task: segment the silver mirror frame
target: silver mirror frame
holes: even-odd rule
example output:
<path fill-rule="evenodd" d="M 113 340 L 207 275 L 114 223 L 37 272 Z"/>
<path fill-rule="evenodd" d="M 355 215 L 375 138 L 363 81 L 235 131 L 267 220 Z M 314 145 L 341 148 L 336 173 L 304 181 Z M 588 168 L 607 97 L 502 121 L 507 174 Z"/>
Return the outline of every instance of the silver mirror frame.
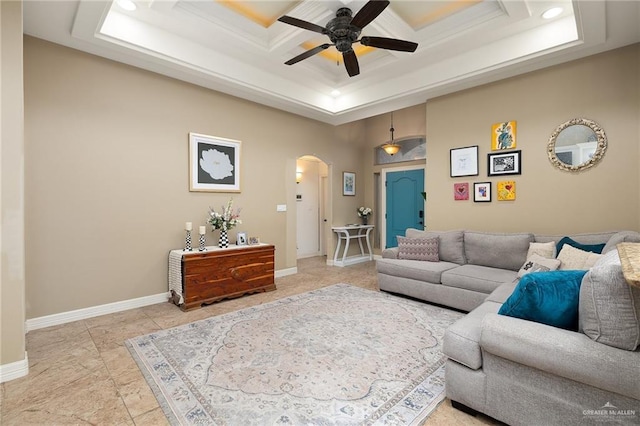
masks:
<path fill-rule="evenodd" d="M 602 127 L 592 120 L 583 118 L 574 118 L 562 124 L 552 133 L 547 146 L 547 154 L 552 165 L 561 170 L 572 172 L 579 172 L 590 168 L 597 164 L 603 157 L 607 148 L 607 137 Z M 565 129 L 574 125 L 583 125 L 592 129 L 597 137 L 597 145 L 596 150 L 592 157 L 587 161 L 579 165 L 569 165 L 561 161 L 557 156 L 555 150 L 557 137 Z"/>

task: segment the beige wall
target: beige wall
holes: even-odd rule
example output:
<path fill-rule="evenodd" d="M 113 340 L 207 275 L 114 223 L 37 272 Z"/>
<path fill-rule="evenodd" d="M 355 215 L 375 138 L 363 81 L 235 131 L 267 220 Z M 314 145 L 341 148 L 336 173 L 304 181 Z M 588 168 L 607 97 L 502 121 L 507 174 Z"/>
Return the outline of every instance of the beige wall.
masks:
<path fill-rule="evenodd" d="M 640 133 L 639 129 L 640 99 L 640 44 L 632 46 L 439 98 L 427 101 L 426 108 L 428 154 L 426 179 L 427 203 L 427 223 L 429 229 L 448 229 L 465 228 L 496 231 L 527 231 L 558 234 L 623 229 L 640 230 Z M 587 171 L 573 174 L 554 169 L 547 158 L 546 147 L 550 135 L 558 125 L 576 116 L 594 120 L 603 127 L 608 137 L 609 147 L 602 163 Z M 503 178 L 487 177 L 487 154 L 490 150 L 490 131 L 492 123 L 517 120 L 517 149 L 522 150 L 522 174 L 504 179 L 516 181 L 516 202 L 496 201 L 495 183 Z M 449 178 L 449 149 L 479 144 L 479 177 Z M 452 193 L 454 182 L 478 182 L 493 181 L 493 202 L 454 201 Z"/>
<path fill-rule="evenodd" d="M 381 212 L 374 208 L 376 197 L 374 185 L 375 174 L 382 174 L 383 169 L 389 170 L 396 168 L 425 166 L 425 160 L 404 162 L 381 165 L 375 165 L 375 148 L 390 141 L 391 114 L 387 113 L 369 118 L 361 121 L 364 127 L 361 143 L 363 147 L 362 157 L 364 174 L 363 181 L 365 192 L 364 205 L 375 209 L 370 222 L 378 225 L 374 232 L 380 233 L 382 229 L 381 224 L 382 217 L 380 217 Z M 394 138 L 396 140 L 412 136 L 425 136 L 426 122 L 425 104 L 420 104 L 415 106 L 398 110 L 393 112 Z M 379 254 L 382 249 L 378 246 L 374 251 Z"/>
<path fill-rule="evenodd" d="M 333 193 L 333 219 L 339 223 L 362 202 L 363 193 L 356 197 L 341 197 L 342 170 L 351 170 L 361 174 L 359 148 L 346 142 L 333 126 L 304 118 L 29 37 L 25 37 L 26 173 L 27 319 L 160 293 L 167 291 L 167 258 L 169 250 L 184 246 L 184 223 L 203 224 L 209 206 L 218 208 L 231 197 L 242 210 L 242 230 L 276 246 L 276 270 L 296 267 L 295 161 L 301 155 L 314 154 L 330 165 Z M 242 192 L 238 194 L 188 192 L 187 141 L 189 131 L 242 141 Z M 276 204 L 288 204 L 287 213 L 276 213 Z M 208 232 L 208 244 L 217 244 L 217 234 Z"/>
<path fill-rule="evenodd" d="M 312 154 L 330 165 L 332 224 L 342 224 L 357 221 L 356 207 L 374 204 L 373 178 L 382 168 L 373 164 L 373 148 L 389 139 L 389 114 L 334 127 L 35 39 L 25 37 L 26 166 L 27 319 L 165 292 L 168 250 L 183 247 L 183 222 L 203 223 L 209 206 L 219 207 L 232 195 L 237 206 L 242 207 L 243 231 L 276 245 L 276 270 L 296 267 L 295 158 Z M 640 227 L 639 122 L 638 45 L 433 100 L 394 113 L 395 137 L 427 134 L 427 221 L 429 228 L 467 228 L 510 231 L 573 232 Z M 485 178 L 490 124 L 505 120 L 518 120 L 518 149 L 523 150 L 523 174 L 517 177 L 518 201 L 481 204 L 452 201 L 453 182 L 496 180 Z M 187 161 L 187 133 L 193 131 L 243 141 L 243 183 L 241 194 L 195 193 L 188 192 Z M 610 148 L 602 164 L 584 174 L 572 175 L 552 169 L 544 152 L 549 135 L 558 124 L 577 115 L 598 120 L 609 136 Z M 449 148 L 480 144 L 480 177 L 465 180 L 449 178 Z M 357 197 L 342 197 L 342 171 L 357 172 Z M 288 204 L 287 213 L 276 213 L 276 204 Z M 332 256 L 335 239 L 329 234 L 328 256 Z M 629 191 L 611 191 L 622 183 L 628 186 Z M 208 234 L 209 244 L 215 244 L 215 236 Z"/>
<path fill-rule="evenodd" d="M 24 193 L 24 138 L 22 57 L 23 53 L 22 32 L 22 3 L 1 1 L 0 6 L 0 139 L 0 180 L 1 184 L 0 207 L 2 221 L 0 229 L 1 260 L 0 265 L 0 366 L 20 361 L 25 358 L 25 334 L 24 330 L 25 308 Z"/>

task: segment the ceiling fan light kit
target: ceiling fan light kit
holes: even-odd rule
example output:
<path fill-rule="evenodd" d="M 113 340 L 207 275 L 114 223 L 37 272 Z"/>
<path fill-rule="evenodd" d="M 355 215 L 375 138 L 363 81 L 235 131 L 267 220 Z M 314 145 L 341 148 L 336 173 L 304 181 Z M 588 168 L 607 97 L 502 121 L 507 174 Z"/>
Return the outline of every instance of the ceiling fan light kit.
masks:
<path fill-rule="evenodd" d="M 328 36 L 331 42 L 320 45 L 304 52 L 284 63 L 288 65 L 292 65 L 310 57 L 334 45 L 343 56 L 343 61 L 348 74 L 351 77 L 358 75 L 360 71 L 357 57 L 351 45 L 358 42 L 365 46 L 405 52 L 414 52 L 419 45 L 413 42 L 383 37 L 365 36 L 359 39 L 362 29 L 383 12 L 390 3 L 388 0 L 369 0 L 353 18 L 351 9 L 344 7 L 337 10 L 336 17 L 330 20 L 325 27 L 292 17 L 286 15 L 278 18 L 278 21 L 304 29 L 316 32 Z"/>

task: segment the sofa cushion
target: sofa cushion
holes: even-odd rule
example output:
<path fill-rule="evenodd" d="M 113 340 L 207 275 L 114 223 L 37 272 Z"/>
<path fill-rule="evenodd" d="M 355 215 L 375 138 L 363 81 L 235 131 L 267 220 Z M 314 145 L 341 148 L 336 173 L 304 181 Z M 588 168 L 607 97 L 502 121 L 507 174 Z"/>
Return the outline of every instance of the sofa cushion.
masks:
<path fill-rule="evenodd" d="M 515 289 L 519 281 L 519 277 L 510 282 L 506 282 L 502 284 L 491 293 L 485 300 L 502 304 L 509 298 Z"/>
<path fill-rule="evenodd" d="M 554 240 L 549 242 L 542 243 L 538 242 L 531 242 L 527 254 L 527 261 L 534 255 L 538 255 L 545 258 L 555 258 L 557 254 L 556 249 L 556 244 Z"/>
<path fill-rule="evenodd" d="M 471 264 L 518 271 L 525 262 L 530 243 L 534 241 L 534 234 L 509 234 L 487 233 L 464 231 L 464 245 L 467 262 Z"/>
<path fill-rule="evenodd" d="M 561 261 L 560 270 L 586 270 L 592 267 L 602 255 L 591 252 L 581 250 L 570 245 L 565 244 L 559 254 L 557 259 Z"/>
<path fill-rule="evenodd" d="M 441 280 L 442 284 L 447 286 L 460 288 L 488 294 L 493 291 L 504 282 L 511 282 L 517 277 L 517 273 L 513 271 L 482 266 L 467 264 L 446 271 L 442 273 Z"/>
<path fill-rule="evenodd" d="M 417 260 L 424 261 L 439 262 L 438 249 L 438 237 L 430 238 L 412 238 L 397 236 L 398 246 L 398 259 Z"/>
<path fill-rule="evenodd" d="M 458 265 L 450 262 L 432 262 L 412 260 L 390 259 L 378 259 L 376 262 L 377 271 L 390 276 L 407 278 L 437 284 L 441 283 L 441 274 L 450 269 L 458 267 Z"/>
<path fill-rule="evenodd" d="M 529 273 L 536 272 L 544 272 L 557 270 L 561 266 L 561 261 L 557 259 L 552 259 L 543 257 L 537 254 L 532 254 L 534 255 L 529 256 L 523 265 L 518 272 L 518 277 L 521 277 Z"/>
<path fill-rule="evenodd" d="M 597 244 L 606 243 L 612 236 L 616 234 L 617 230 L 616 232 L 607 232 L 587 233 L 563 235 L 553 235 L 535 234 L 535 241 L 538 242 L 560 241 L 564 236 L 568 236 L 575 241 L 584 244 Z"/>
<path fill-rule="evenodd" d="M 611 250 L 602 256 L 584 278 L 580 292 L 579 317 L 580 330 L 595 341 L 611 346 L 628 350 L 635 350 L 640 343 L 640 288 L 630 286 L 624 278 L 619 256 L 617 250 Z"/>
<path fill-rule="evenodd" d="M 498 313 L 504 315 L 536 322 L 570 330 L 578 330 L 578 308 L 580 293 L 580 286 L 586 271 L 552 271 L 550 272 L 540 272 L 528 274 L 522 277 L 511 296 L 505 301 Z"/>
<path fill-rule="evenodd" d="M 439 259 L 442 261 L 456 263 L 461 265 L 466 263 L 466 260 L 464 252 L 464 241 L 463 236 L 464 234 L 462 230 L 446 231 L 424 231 L 410 228 L 405 231 L 405 236 L 409 238 L 428 238 L 439 237 Z"/>
<path fill-rule="evenodd" d="M 482 321 L 485 315 L 489 313 L 496 314 L 501 305 L 494 302 L 484 302 L 484 303 L 450 326 L 446 330 L 443 342 L 443 353 L 452 359 L 472 369 L 476 370 L 482 367 L 482 358 L 481 349 L 479 343 L 482 330 Z"/>
<path fill-rule="evenodd" d="M 607 253 L 607 252 L 616 248 L 617 244 L 625 242 L 636 243 L 640 243 L 640 233 L 633 231 L 621 231 L 613 235 L 607 242 L 604 247 L 602 251 L 603 254 Z"/>

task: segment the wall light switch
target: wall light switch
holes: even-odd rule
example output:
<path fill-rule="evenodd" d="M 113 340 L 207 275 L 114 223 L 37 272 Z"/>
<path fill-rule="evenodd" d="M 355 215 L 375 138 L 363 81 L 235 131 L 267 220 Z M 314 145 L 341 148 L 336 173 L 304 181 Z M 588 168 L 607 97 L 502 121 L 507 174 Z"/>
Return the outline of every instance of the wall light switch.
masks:
<path fill-rule="evenodd" d="M 285 204 L 280 204 L 278 205 L 277 206 L 277 212 L 283 212 L 287 211 L 287 205 Z"/>

